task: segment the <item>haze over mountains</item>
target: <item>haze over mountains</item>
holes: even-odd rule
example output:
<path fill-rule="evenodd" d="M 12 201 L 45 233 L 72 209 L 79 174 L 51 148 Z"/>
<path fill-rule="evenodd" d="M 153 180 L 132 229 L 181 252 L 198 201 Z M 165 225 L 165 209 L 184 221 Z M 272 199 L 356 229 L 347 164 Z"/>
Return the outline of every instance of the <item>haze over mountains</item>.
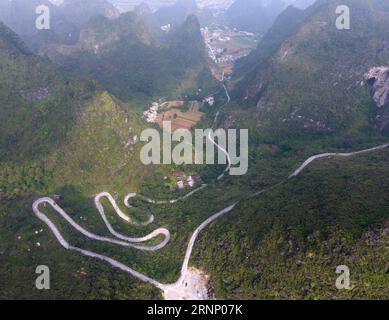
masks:
<path fill-rule="evenodd" d="M 247 58 L 245 67 L 243 60 L 241 66 L 246 73 L 238 82 L 236 91 L 240 101 L 255 107 L 258 113 L 258 118 L 264 122 L 269 121 L 272 128 L 285 127 L 289 135 L 293 127 L 300 127 L 311 131 L 315 130 L 333 132 L 340 130 L 365 130 L 369 120 L 368 116 L 371 111 L 375 119 L 375 125 L 385 132 L 389 129 L 380 123 L 388 121 L 380 114 L 386 112 L 381 108 L 372 108 L 365 103 L 370 99 L 369 86 L 363 85 L 364 77 L 373 67 L 387 65 L 389 56 L 386 45 L 386 35 L 382 31 L 389 27 L 387 13 L 376 3 L 369 6 L 363 1 L 353 1 L 354 14 L 353 19 L 355 24 L 350 33 L 341 32 L 328 23 L 328 19 L 336 19 L 335 10 L 338 3 L 334 1 L 319 1 L 316 6 L 303 13 L 290 7 L 282 14 L 251 56 Z M 290 24 L 291 19 L 298 24 Z M 376 42 L 381 44 L 377 50 Z M 341 105 L 334 101 L 342 101 Z M 279 35 L 285 35 L 279 40 Z M 351 2 L 344 3 L 351 6 Z"/>
<path fill-rule="evenodd" d="M 1 6 L 0 17 L 5 23 L 21 36 L 24 41 L 34 50 L 38 50 L 41 45 L 53 42 L 72 44 L 78 40 L 80 28 L 86 25 L 90 18 L 101 15 L 109 19 L 117 18 L 120 13 L 120 8 L 105 0 L 94 1 L 90 0 L 65 0 L 52 5 L 52 1 L 22 0 L 2 0 Z M 132 8 L 136 11 L 138 5 L 147 6 L 155 22 L 160 26 L 167 25 L 178 26 L 183 23 L 188 15 L 196 13 L 202 24 L 210 24 L 216 21 L 220 21 L 232 28 L 259 33 L 264 33 L 271 25 L 274 20 L 286 7 L 289 3 L 279 0 L 267 1 L 245 0 L 237 0 L 227 7 L 214 9 L 203 5 L 199 5 L 195 0 L 178 0 L 177 2 L 165 3 L 156 9 L 152 10 L 152 3 L 146 1 L 134 4 Z M 40 5 L 47 5 L 51 11 L 51 29 L 39 32 L 34 26 L 36 17 L 35 9 Z M 304 8 L 314 1 L 310 0 L 300 4 L 296 3 L 299 8 Z"/>
<path fill-rule="evenodd" d="M 123 198 L 131 192 L 163 202 L 159 205 L 134 196 L 127 211 L 142 222 L 151 212 L 156 220 L 150 225 L 132 226 L 116 218 L 108 202 L 103 201 L 109 221 L 124 234 L 144 235 L 161 226 L 172 233 L 167 247 L 155 252 L 142 252 L 129 247 L 124 250 L 82 238 L 47 207 L 41 208 L 55 222 L 71 244 L 109 256 L 163 283 L 173 283 L 178 279 L 189 238 L 194 230 L 213 214 L 236 203 L 231 212 L 214 221 L 196 242 L 190 264 L 210 276 L 208 298 L 233 299 L 383 299 L 387 297 L 387 260 L 389 193 L 389 151 L 383 147 L 374 151 L 369 148 L 387 144 L 389 132 L 389 7 L 386 0 L 342 0 L 340 4 L 349 6 L 352 14 L 350 31 L 335 28 L 337 0 L 261 1 L 257 0 L 197 1 L 192 0 L 131 2 L 96 0 L 66 0 L 55 5 L 43 1 L 51 10 L 51 30 L 38 30 L 34 27 L 38 0 L 0 1 L 0 135 L 0 298 L 79 299 L 161 299 L 161 291 L 96 260 L 68 253 L 34 215 L 30 206 L 37 198 L 51 196 L 79 224 L 101 235 L 105 232 L 92 198 L 101 191 L 110 191 L 121 207 Z M 192 128 L 249 129 L 249 169 L 247 175 L 217 179 L 224 166 L 167 165 L 147 166 L 140 161 L 141 133 L 146 128 L 160 129 L 142 118 L 143 112 L 155 101 L 183 102 L 179 113 L 184 114 L 194 101 L 202 118 Z M 200 30 L 207 26 L 221 45 L 219 53 L 224 53 L 232 38 L 238 39 L 230 46 L 246 48 L 248 39 L 256 38 L 256 48 L 234 63 L 231 75 L 215 79 L 219 66 Z M 52 290 L 40 291 L 34 289 L 35 269 L 44 260 L 56 275 Z M 348 265 L 353 275 L 353 290 L 338 290 L 334 284 L 337 276 L 334 271 L 337 265 Z M 176 183 L 190 175 L 208 185 L 187 197 L 188 190 L 176 188 Z M 308 157 L 324 153 L 296 176 L 291 175 Z M 212 96 L 213 104 L 204 101 Z"/>
<path fill-rule="evenodd" d="M 140 94 L 148 97 L 160 94 L 166 94 L 176 89 L 185 78 L 193 82 L 192 88 L 202 85 L 207 86 L 207 81 L 212 85 L 212 81 L 205 57 L 205 50 L 199 28 L 199 24 L 196 17 L 190 15 L 184 24 L 163 42 L 159 41 L 150 26 L 146 24 L 144 20 L 136 14 L 130 12 L 113 21 L 102 17 L 90 21 L 80 32 L 80 37 L 78 43 L 71 45 L 52 45 L 41 49 L 41 53 L 71 71 L 80 71 L 95 78 L 122 99 L 130 99 L 134 95 Z M 188 45 L 182 46 L 186 41 Z"/>

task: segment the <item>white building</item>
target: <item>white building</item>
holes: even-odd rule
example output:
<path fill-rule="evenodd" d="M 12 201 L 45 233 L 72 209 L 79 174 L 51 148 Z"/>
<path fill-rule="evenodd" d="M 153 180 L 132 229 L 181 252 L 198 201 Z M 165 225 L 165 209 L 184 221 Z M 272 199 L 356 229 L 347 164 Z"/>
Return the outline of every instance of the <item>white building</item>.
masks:
<path fill-rule="evenodd" d="M 187 180 L 188 186 L 191 188 L 194 186 L 195 182 L 192 177 L 193 176 L 189 176 Z"/>
<path fill-rule="evenodd" d="M 215 102 L 215 100 L 213 96 L 208 96 L 210 97 L 205 98 L 205 100 L 208 104 L 209 106 L 213 106 Z"/>
<path fill-rule="evenodd" d="M 150 108 L 143 113 L 143 118 L 144 118 L 146 122 L 152 123 L 156 121 L 158 109 L 159 109 L 159 105 L 157 102 L 153 102 Z"/>
<path fill-rule="evenodd" d="M 162 31 L 167 32 L 169 32 L 171 29 L 171 24 L 168 24 L 160 27 Z"/>

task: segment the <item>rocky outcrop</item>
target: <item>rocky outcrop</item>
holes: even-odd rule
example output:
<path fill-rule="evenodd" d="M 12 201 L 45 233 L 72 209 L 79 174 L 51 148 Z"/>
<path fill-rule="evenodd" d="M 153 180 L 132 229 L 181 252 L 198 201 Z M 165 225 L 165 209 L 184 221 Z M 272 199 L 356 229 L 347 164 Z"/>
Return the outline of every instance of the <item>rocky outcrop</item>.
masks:
<path fill-rule="evenodd" d="M 378 109 L 376 119 L 376 124 L 378 129 L 382 132 L 389 133 L 389 66 L 382 66 L 373 68 L 363 76 L 370 87 L 372 97 L 376 104 Z"/>
<path fill-rule="evenodd" d="M 389 103 L 389 67 L 384 66 L 380 67 L 376 67 L 372 69 L 367 73 L 365 75 L 365 79 L 371 87 L 372 96 L 378 107 L 381 108 Z"/>

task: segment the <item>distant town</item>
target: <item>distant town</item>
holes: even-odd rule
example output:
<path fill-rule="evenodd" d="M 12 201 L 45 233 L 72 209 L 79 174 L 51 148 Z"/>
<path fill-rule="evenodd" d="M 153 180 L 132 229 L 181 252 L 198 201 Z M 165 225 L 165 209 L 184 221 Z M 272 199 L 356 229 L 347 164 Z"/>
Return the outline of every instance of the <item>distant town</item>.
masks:
<path fill-rule="evenodd" d="M 246 56 L 256 47 L 258 42 L 257 35 L 249 32 L 234 30 L 232 30 L 224 26 L 214 26 L 210 27 L 205 27 L 200 30 L 202 34 L 205 42 L 209 58 L 227 76 L 233 72 L 233 66 L 235 61 Z"/>

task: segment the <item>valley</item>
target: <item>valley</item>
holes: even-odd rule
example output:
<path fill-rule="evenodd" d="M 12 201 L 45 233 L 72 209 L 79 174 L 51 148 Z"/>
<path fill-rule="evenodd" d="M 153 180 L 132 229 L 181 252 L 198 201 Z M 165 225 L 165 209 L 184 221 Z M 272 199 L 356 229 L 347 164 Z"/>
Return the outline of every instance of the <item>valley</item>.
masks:
<path fill-rule="evenodd" d="M 201 29 L 208 52 L 209 59 L 216 65 L 216 68 L 212 68 L 213 73 L 216 78 L 222 79 L 223 75 L 230 76 L 233 72 L 233 68 L 235 61 L 248 55 L 257 45 L 257 35 L 248 32 L 228 30 L 230 29 L 225 27 L 210 26 Z"/>
<path fill-rule="evenodd" d="M 164 292 L 165 299 L 188 299 L 192 300 L 201 299 L 210 299 L 207 288 L 209 281 L 209 277 L 203 274 L 198 270 L 189 268 L 189 263 L 196 240 L 202 231 L 209 225 L 224 215 L 230 212 L 242 201 L 244 202 L 253 197 L 257 197 L 267 192 L 267 190 L 280 186 L 283 182 L 279 183 L 257 192 L 251 190 L 252 194 L 245 195 L 244 200 L 240 200 L 233 204 L 210 216 L 198 226 L 192 234 L 187 247 L 182 265 L 179 279 L 173 284 L 163 284 L 145 275 L 140 273 L 121 263 L 107 256 L 90 251 L 74 247 L 65 240 L 52 221 L 43 213 L 39 209 L 39 205 L 48 203 L 69 223 L 78 231 L 89 238 L 99 241 L 106 241 L 114 244 L 128 247 L 129 246 L 142 251 L 150 251 L 161 250 L 167 245 L 170 240 L 170 233 L 168 230 L 161 228 L 155 230 L 147 236 L 140 238 L 130 238 L 121 234 L 116 232 L 108 221 L 103 208 L 100 202 L 100 197 L 107 197 L 119 217 L 129 223 L 134 224 L 133 220 L 120 210 L 115 201 L 109 193 L 105 192 L 99 193 L 95 198 L 95 204 L 103 220 L 111 234 L 120 240 L 106 238 L 94 235 L 84 229 L 76 223 L 50 198 L 41 198 L 34 202 L 33 209 L 35 215 L 49 227 L 61 245 L 68 250 L 73 250 L 90 257 L 102 260 L 123 271 L 128 273 L 142 281 L 151 284 Z M 348 153 L 325 153 L 309 157 L 302 165 L 288 176 L 288 180 L 298 176 L 312 163 L 317 159 L 339 157 L 350 157 L 389 148 L 389 143 L 372 148 Z M 182 197 L 181 199 L 159 201 L 142 196 L 140 196 L 141 199 L 152 204 L 173 204 L 178 201 L 187 199 L 198 191 L 201 191 L 208 186 L 204 185 Z M 157 245 L 151 247 L 135 245 L 132 243 L 146 242 L 160 234 L 164 235 L 164 241 Z M 138 195 L 134 193 L 130 193 L 125 198 L 124 203 L 127 208 L 131 208 L 128 201 Z M 153 223 L 155 217 L 152 215 L 143 225 Z M 227 99 L 226 105 L 230 102 L 230 98 L 227 88 L 224 87 Z M 213 140 L 211 141 L 219 148 L 221 147 Z M 229 163 L 225 171 L 228 171 L 231 163 Z M 217 178 L 219 180 L 224 176 L 222 175 Z M 216 114 L 214 122 L 218 119 Z"/>
<path fill-rule="evenodd" d="M 200 110 L 200 103 L 197 101 L 194 102 L 188 102 L 189 106 L 188 105 L 188 110 L 183 112 L 179 109 L 174 108 L 170 108 L 166 111 L 163 111 L 157 116 L 156 121 L 161 128 L 163 127 L 163 122 L 167 121 L 171 122 L 171 133 L 179 129 L 185 129 L 189 130 L 197 124 L 202 118 L 203 114 Z M 185 106 L 182 104 L 181 109 Z"/>
<path fill-rule="evenodd" d="M 69 244 L 62 236 L 51 220 L 43 213 L 39 209 L 39 205 L 48 203 L 59 213 L 76 229 L 81 233 L 92 239 L 100 241 L 107 241 L 117 245 L 126 246 L 131 246 L 138 250 L 142 250 L 151 251 L 163 249 L 170 239 L 170 234 L 168 230 L 164 229 L 156 229 L 150 234 L 142 238 L 130 238 L 122 235 L 113 230 L 106 217 L 103 209 L 98 199 L 102 196 L 108 197 L 116 212 L 124 221 L 131 222 L 130 218 L 123 213 L 117 206 L 110 193 L 101 193 L 96 196 L 95 201 L 96 206 L 110 232 L 116 237 L 120 239 L 119 241 L 94 235 L 85 230 L 77 224 L 50 198 L 42 198 L 33 203 L 33 211 L 37 217 L 47 224 L 62 246 L 68 250 L 74 250 L 84 255 L 106 261 L 114 267 L 126 272 L 144 282 L 149 283 L 164 291 L 165 298 L 176 300 L 179 299 L 197 299 L 195 298 L 210 299 L 205 295 L 207 282 L 203 283 L 203 287 L 198 287 L 198 280 L 191 280 L 191 277 L 195 277 L 196 271 L 188 269 L 188 267 L 194 245 L 199 234 L 210 224 L 222 216 L 233 210 L 239 202 L 235 203 L 212 215 L 203 222 L 193 233 L 189 241 L 182 266 L 180 278 L 173 284 L 162 284 L 132 269 L 109 257 L 75 247 Z M 380 146 L 365 150 L 344 154 L 329 153 L 313 156 L 308 159 L 295 171 L 289 177 L 289 179 L 296 177 L 302 173 L 314 160 L 329 157 L 349 157 L 388 148 L 389 144 L 385 144 Z M 165 240 L 156 246 L 148 247 L 128 244 L 134 242 L 136 243 L 148 241 L 159 234 L 165 235 Z M 251 195 L 247 195 L 244 200 L 261 195 L 267 191 L 267 188 Z M 177 200 L 168 200 L 167 203 L 173 203 Z M 154 222 L 152 217 L 146 224 Z M 154 199 L 147 202 L 157 203 Z M 191 285 L 186 285 L 191 282 Z"/>
<path fill-rule="evenodd" d="M 147 3 L 94 0 L 64 0 L 62 5 L 47 3 L 51 11 L 52 29 L 40 31 L 34 29 L 36 0 L 15 0 L 5 3 L 0 1 L 0 116 L 3 121 L 0 134 L 0 299 L 175 300 L 322 300 L 386 299 L 388 295 L 389 130 L 389 49 L 387 42 L 389 8 L 382 0 L 343 0 L 352 10 L 352 29 L 336 30 L 337 0 L 297 1 L 261 1 L 257 0 L 213 1 L 178 0 L 167 3 L 152 1 Z M 241 175 L 232 175 L 237 154 L 210 133 L 201 140 L 211 146 L 215 156 L 225 157 L 226 162 L 218 164 L 170 162 L 147 165 L 140 158 L 145 143 L 140 136 L 149 128 L 161 134 L 164 121 L 171 121 L 171 134 L 185 128 L 192 136 L 196 129 L 235 130 L 239 133 L 236 146 L 243 157 L 247 150 L 248 170 Z M 40 265 L 49 266 L 51 276 L 51 290 L 36 290 L 34 269 Z M 335 284 L 339 264 L 349 266 L 351 276 L 351 290 L 338 290 Z M 243 129 L 248 131 L 247 144 L 240 140 Z"/>

